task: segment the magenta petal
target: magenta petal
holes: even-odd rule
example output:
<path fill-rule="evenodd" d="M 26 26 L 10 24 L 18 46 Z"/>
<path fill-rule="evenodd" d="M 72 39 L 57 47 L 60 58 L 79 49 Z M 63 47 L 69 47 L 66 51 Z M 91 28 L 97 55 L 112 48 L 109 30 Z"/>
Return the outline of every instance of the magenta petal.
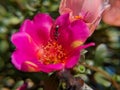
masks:
<path fill-rule="evenodd" d="M 36 57 L 35 56 L 35 55 L 37 48 L 36 44 L 34 43 L 32 39 L 28 34 L 24 32 L 19 32 L 21 33 L 16 33 L 12 35 L 11 39 L 12 43 L 16 46 L 16 51 L 14 51 L 14 53 L 12 55 L 12 63 L 20 70 L 22 62 L 24 62 L 26 60 L 30 60 Z"/>
<path fill-rule="evenodd" d="M 59 28 L 63 27 L 61 28 L 66 27 L 70 24 L 69 16 L 68 12 L 67 14 L 62 15 L 58 17 L 55 21 L 55 25 L 59 25 Z"/>
<path fill-rule="evenodd" d="M 80 57 L 80 51 L 81 50 L 77 49 L 72 53 L 70 54 L 66 62 L 65 68 L 71 68 L 76 65 Z"/>
<path fill-rule="evenodd" d="M 36 60 L 38 59 L 34 56 L 30 56 L 25 53 L 23 55 L 23 53 L 19 51 L 15 51 L 12 55 L 12 62 L 15 66 L 16 68 L 22 71 L 27 72 L 40 72 L 40 71 L 48 73 L 50 72 L 57 71 L 63 69 L 64 65 L 63 67 L 63 64 L 59 63 L 60 64 L 50 64 L 48 65 L 42 64 L 38 61 L 40 60 Z"/>
<path fill-rule="evenodd" d="M 76 41 L 79 42 L 81 42 L 80 45 L 84 43 L 89 36 L 90 34 L 90 32 L 86 24 L 81 20 L 78 20 L 74 21 L 68 26 L 69 27 L 63 30 L 61 30 L 59 31 L 59 35 L 58 42 L 68 51 L 70 50 L 68 49 L 74 48 L 72 44 L 73 43 Z"/>
<path fill-rule="evenodd" d="M 27 60 L 23 62 L 21 66 L 21 70 L 25 72 L 40 72 L 41 71 L 38 65 L 38 64 L 33 61 L 27 61 Z"/>
<path fill-rule="evenodd" d="M 53 22 L 52 18 L 47 14 L 43 14 L 41 13 L 37 14 L 34 18 L 33 21 L 27 20 L 26 19 L 20 29 L 20 31 L 23 31 L 29 34 L 34 40 L 37 45 L 41 45 L 42 43 L 46 43 L 48 40 L 50 36 L 49 37 L 50 32 Z"/>
<path fill-rule="evenodd" d="M 86 44 L 79 47 L 77 47 L 81 50 L 92 46 L 95 46 L 95 43 L 93 42 Z"/>
<path fill-rule="evenodd" d="M 12 43 L 16 46 L 17 49 L 25 51 L 29 53 L 30 52 L 35 52 L 35 50 L 37 47 L 33 40 L 30 36 L 30 35 L 24 32 L 18 32 L 20 33 L 16 33 L 12 35 L 11 39 Z"/>
<path fill-rule="evenodd" d="M 83 45 L 76 48 L 71 52 L 73 53 L 70 53 L 70 54 L 66 62 L 65 68 L 66 67 L 67 68 L 71 68 L 76 65 L 78 61 L 80 58 L 80 51 L 91 46 L 94 46 L 96 44 L 94 43 L 88 43 L 90 44 Z"/>
<path fill-rule="evenodd" d="M 77 20 L 73 22 L 72 22 L 70 26 L 68 27 L 69 31 L 68 33 L 71 35 L 71 39 L 72 41 L 79 40 L 85 42 L 88 37 L 89 37 L 90 33 L 89 29 L 85 23 L 81 20 Z"/>
<path fill-rule="evenodd" d="M 56 34 L 56 30 L 58 30 L 58 33 L 61 29 L 62 30 L 67 27 L 70 23 L 69 16 L 69 14 L 66 14 L 59 16 L 54 23 L 54 24 L 51 30 L 51 38 L 54 39 L 55 39 L 56 35 L 55 37 Z"/>
<path fill-rule="evenodd" d="M 53 24 L 53 19 L 48 14 L 44 14 L 44 13 L 38 13 L 34 18 L 33 20 L 34 21 L 35 27 L 38 30 L 39 30 L 38 33 L 40 33 L 41 36 L 42 34 L 44 35 L 47 34 L 48 37 L 47 38 L 49 38 L 48 34 L 49 35 L 52 26 Z M 40 32 L 39 32 L 40 31 Z M 42 33 L 43 32 L 43 33 Z"/>
<path fill-rule="evenodd" d="M 15 67 L 19 70 L 21 69 L 21 65 L 24 59 L 20 59 L 21 55 L 21 54 L 22 53 L 18 54 L 19 52 L 14 51 L 12 54 L 11 59 L 12 59 L 11 63 L 12 61 L 12 65 L 13 63 Z M 19 55 L 20 55 L 20 56 L 19 57 Z"/>
<path fill-rule="evenodd" d="M 42 69 L 40 70 L 47 73 L 60 70 L 64 68 L 63 64 L 59 63 L 57 64 L 48 64 L 50 65 L 39 64 L 39 68 Z"/>
<path fill-rule="evenodd" d="M 36 26 L 35 26 L 34 22 L 28 19 L 24 21 L 24 23 L 22 25 L 20 29 L 20 32 L 25 32 L 28 33 L 33 39 L 37 45 L 41 45 L 43 40 L 42 39 L 43 39 L 44 37 L 42 37 L 41 35 L 39 35 L 40 30 L 36 29 Z M 46 36 L 46 35 L 45 35 Z M 47 38 L 47 37 L 46 37 Z M 42 40 L 42 41 L 41 41 Z"/>
<path fill-rule="evenodd" d="M 29 60 L 29 61 L 33 62 L 36 58 L 34 53 L 32 52 L 26 53 L 26 51 L 23 51 L 17 50 L 15 51 L 14 51 L 11 57 L 12 58 L 12 62 L 17 69 L 20 70 L 21 70 L 21 67 L 24 62 Z"/>

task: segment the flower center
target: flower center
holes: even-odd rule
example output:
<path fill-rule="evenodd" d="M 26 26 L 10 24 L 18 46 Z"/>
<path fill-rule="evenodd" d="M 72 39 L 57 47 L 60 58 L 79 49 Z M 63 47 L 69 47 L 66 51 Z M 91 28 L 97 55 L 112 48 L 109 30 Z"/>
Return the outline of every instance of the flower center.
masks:
<path fill-rule="evenodd" d="M 42 47 L 43 49 L 42 56 L 41 54 L 39 58 L 42 63 L 47 64 L 54 64 L 61 63 L 65 63 L 66 55 L 65 51 L 64 51 L 63 47 L 56 42 L 54 41 L 50 41 L 50 43 L 49 41 L 47 45 Z"/>
<path fill-rule="evenodd" d="M 78 19 L 83 19 L 83 17 L 81 16 L 75 16 L 73 17 L 77 20 Z"/>

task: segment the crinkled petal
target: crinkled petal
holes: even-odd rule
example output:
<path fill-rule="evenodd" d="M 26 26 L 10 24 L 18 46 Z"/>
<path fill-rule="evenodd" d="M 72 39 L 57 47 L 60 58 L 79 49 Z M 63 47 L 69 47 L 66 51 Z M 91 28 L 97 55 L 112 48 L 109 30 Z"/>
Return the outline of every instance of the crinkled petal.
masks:
<path fill-rule="evenodd" d="M 79 15 L 80 11 L 81 11 L 82 5 L 84 1 L 85 0 L 61 0 L 60 7 L 59 5 L 59 10 L 60 14 L 63 14 L 73 12 L 73 15 Z"/>
<path fill-rule="evenodd" d="M 53 22 L 52 18 L 47 14 L 39 13 L 34 17 L 33 21 L 29 20 L 28 19 L 24 21 L 23 25 L 21 26 L 20 31 L 28 33 L 34 40 L 36 44 L 41 45 L 43 42 L 43 44 L 47 42 L 48 41 L 50 36 L 49 37 L 50 33 L 50 32 Z"/>
<path fill-rule="evenodd" d="M 82 16 L 83 15 L 86 22 L 91 23 L 95 21 L 98 17 L 100 17 L 101 14 L 103 10 L 103 6 L 104 2 L 103 1 L 105 0 L 84 0 L 84 1 L 81 11 Z"/>
<path fill-rule="evenodd" d="M 66 29 L 59 30 L 58 44 L 59 42 L 66 50 L 67 51 L 71 50 L 72 48 L 76 48 L 78 46 L 82 45 L 86 40 L 89 36 L 90 34 L 90 32 L 86 24 L 81 20 L 75 20 L 77 21 L 73 21 Z"/>
<path fill-rule="evenodd" d="M 60 14 L 64 14 L 67 13 L 72 12 L 73 16 L 77 16 L 82 15 L 85 21 L 89 23 L 94 22 L 92 21 L 96 20 L 97 17 L 100 16 L 103 5 L 103 0 L 61 0 L 61 1 L 59 9 Z"/>

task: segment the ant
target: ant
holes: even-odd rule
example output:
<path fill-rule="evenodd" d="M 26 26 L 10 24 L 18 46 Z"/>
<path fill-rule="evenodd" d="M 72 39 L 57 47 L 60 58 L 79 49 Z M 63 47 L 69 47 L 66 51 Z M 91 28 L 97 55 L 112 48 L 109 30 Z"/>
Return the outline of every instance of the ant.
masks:
<path fill-rule="evenodd" d="M 54 34 L 55 38 L 55 40 L 57 40 L 59 35 L 58 29 L 59 31 L 59 25 L 56 25 Z"/>

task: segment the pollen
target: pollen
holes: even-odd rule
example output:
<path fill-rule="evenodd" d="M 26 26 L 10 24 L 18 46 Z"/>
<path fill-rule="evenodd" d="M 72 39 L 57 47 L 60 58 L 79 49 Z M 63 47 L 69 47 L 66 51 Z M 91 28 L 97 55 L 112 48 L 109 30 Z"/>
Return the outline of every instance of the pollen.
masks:
<path fill-rule="evenodd" d="M 81 19 L 83 19 L 83 17 L 79 15 L 80 16 L 74 16 L 75 21 L 76 20 Z"/>
<path fill-rule="evenodd" d="M 61 63 L 65 63 L 66 55 L 65 51 L 62 46 L 63 45 L 59 45 L 56 41 L 52 41 L 48 42 L 48 44 L 44 46 L 43 46 L 42 50 L 42 54 L 38 55 L 40 56 L 39 59 L 41 62 L 41 63 L 46 64 L 54 64 Z"/>
<path fill-rule="evenodd" d="M 71 44 L 73 48 L 75 48 L 83 44 L 83 42 L 79 40 L 74 41 L 72 44 Z"/>

